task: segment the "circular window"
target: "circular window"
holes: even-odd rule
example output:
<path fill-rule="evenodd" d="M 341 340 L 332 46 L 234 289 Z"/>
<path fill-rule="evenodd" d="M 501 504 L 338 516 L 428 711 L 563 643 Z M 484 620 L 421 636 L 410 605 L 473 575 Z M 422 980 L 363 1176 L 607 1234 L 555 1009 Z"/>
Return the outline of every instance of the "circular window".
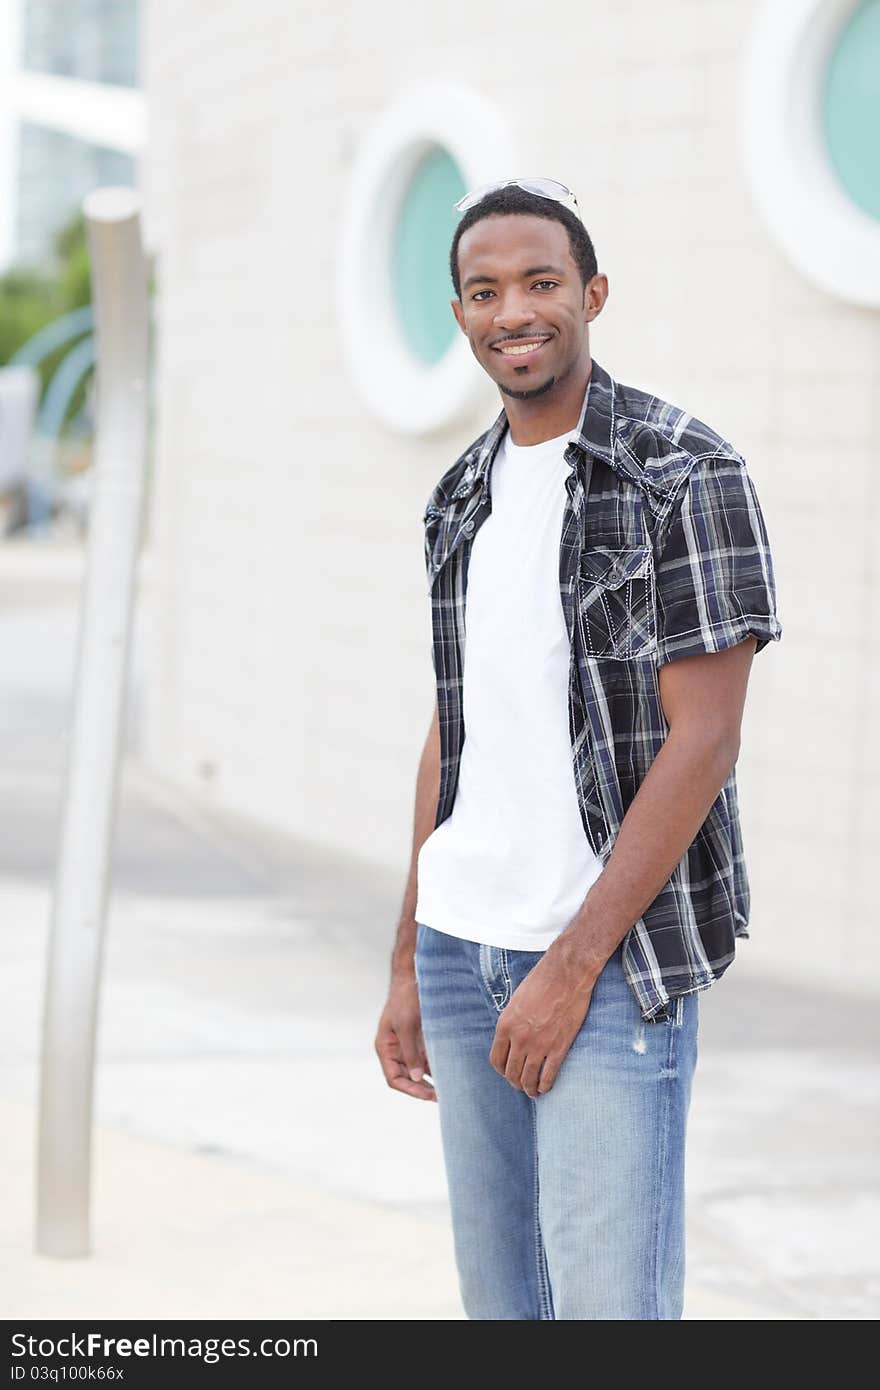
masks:
<path fill-rule="evenodd" d="M 406 88 L 366 133 L 354 165 L 343 214 L 337 290 L 337 315 L 350 378 L 361 401 L 382 422 L 403 433 L 427 432 L 445 426 L 473 406 L 484 383 L 468 344 L 456 324 L 450 303 L 454 295 L 449 269 L 449 251 L 457 219 L 453 204 L 467 189 L 505 174 L 513 165 L 506 125 L 499 112 L 476 93 L 450 84 L 431 83 Z"/>
<path fill-rule="evenodd" d="M 740 107 L 743 163 L 754 199 L 775 242 L 804 276 L 825 291 L 855 304 L 880 307 L 880 160 L 876 135 L 880 113 L 880 0 L 772 0 L 758 8 L 744 63 Z"/>
<path fill-rule="evenodd" d="M 822 104 L 825 138 L 833 166 L 840 183 L 857 206 L 880 222 L 880 0 L 870 0 L 861 4 L 844 27 L 827 67 Z"/>
<path fill-rule="evenodd" d="M 429 364 L 439 361 L 453 343 L 457 327 L 450 311 L 450 303 L 454 290 L 448 267 L 449 250 L 456 222 L 453 204 L 466 193 L 464 180 L 456 161 L 446 150 L 436 147 L 425 155 L 415 170 L 403 195 L 392 245 L 392 273 L 395 303 L 407 343 L 417 358 Z"/>

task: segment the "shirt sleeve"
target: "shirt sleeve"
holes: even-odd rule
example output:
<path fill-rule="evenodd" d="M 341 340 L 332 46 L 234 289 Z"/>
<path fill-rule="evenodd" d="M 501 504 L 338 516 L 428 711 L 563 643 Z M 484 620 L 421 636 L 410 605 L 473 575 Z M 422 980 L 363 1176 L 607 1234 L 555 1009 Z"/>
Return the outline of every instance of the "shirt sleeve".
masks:
<path fill-rule="evenodd" d="M 658 626 L 658 665 L 688 655 L 729 649 L 752 634 L 757 640 L 756 652 L 783 635 L 777 615 L 774 572 L 767 532 L 753 483 L 740 456 L 698 458 L 674 507 L 656 567 Z"/>

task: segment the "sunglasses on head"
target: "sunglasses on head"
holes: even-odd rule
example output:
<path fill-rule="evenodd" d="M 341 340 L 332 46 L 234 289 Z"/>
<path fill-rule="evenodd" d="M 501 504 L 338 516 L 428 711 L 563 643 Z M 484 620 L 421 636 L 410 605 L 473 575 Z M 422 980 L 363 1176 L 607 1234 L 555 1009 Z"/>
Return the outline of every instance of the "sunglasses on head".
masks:
<path fill-rule="evenodd" d="M 565 206 L 577 216 L 580 216 L 577 201 L 574 194 L 567 186 L 553 179 L 540 177 L 536 178 L 512 178 L 485 185 L 468 193 L 454 204 L 454 209 L 461 214 L 473 207 L 489 194 L 509 186 L 516 186 L 527 192 L 556 201 Z"/>

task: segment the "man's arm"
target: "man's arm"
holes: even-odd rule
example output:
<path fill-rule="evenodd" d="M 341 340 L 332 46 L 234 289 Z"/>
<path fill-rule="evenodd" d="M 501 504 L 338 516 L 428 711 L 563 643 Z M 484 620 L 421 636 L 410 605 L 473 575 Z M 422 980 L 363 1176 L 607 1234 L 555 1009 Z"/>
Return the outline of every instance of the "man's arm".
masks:
<path fill-rule="evenodd" d="M 660 696 L 669 732 L 624 817 L 608 862 L 570 924 L 554 941 L 517 990 L 498 1021 L 490 1063 L 516 1087 L 533 1096 L 549 1090 L 588 1009 L 594 984 L 612 952 L 659 892 L 691 844 L 736 761 L 748 679 L 757 640 L 752 636 L 726 650 L 684 657 L 661 666 L 659 673 Z"/>
<path fill-rule="evenodd" d="M 583 972 L 593 982 L 616 947 L 663 887 L 693 841 L 737 759 L 745 697 L 756 640 L 751 637 L 724 651 L 683 658 L 663 665 L 659 671 L 659 692 L 669 732 L 623 819 L 608 864 L 589 891 L 579 912 L 554 944 L 570 970 Z"/>
<path fill-rule="evenodd" d="M 415 972 L 416 910 L 418 886 L 417 875 L 419 850 L 434 829 L 439 795 L 441 754 L 438 707 L 435 700 L 434 715 L 422 753 L 417 776 L 411 861 L 392 956 L 389 995 L 381 1017 L 374 1043 L 388 1086 L 417 1098 L 436 1100 L 435 1088 L 421 1078 L 430 1070 L 423 1038 Z"/>
<path fill-rule="evenodd" d="M 397 935 L 392 955 L 392 972 L 414 970 L 414 958 L 416 929 L 415 912 L 417 901 L 417 868 L 420 849 L 433 830 L 436 817 L 440 782 L 440 742 L 438 706 L 435 699 L 434 714 L 420 760 L 417 777 L 411 861 L 398 924 Z"/>

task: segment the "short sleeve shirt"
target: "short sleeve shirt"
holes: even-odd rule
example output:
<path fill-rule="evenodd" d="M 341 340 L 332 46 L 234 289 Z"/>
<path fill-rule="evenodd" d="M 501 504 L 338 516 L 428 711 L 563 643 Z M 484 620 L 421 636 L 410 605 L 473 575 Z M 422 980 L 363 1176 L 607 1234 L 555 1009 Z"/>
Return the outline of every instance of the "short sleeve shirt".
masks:
<path fill-rule="evenodd" d="M 782 636 L 769 540 L 755 489 L 742 456 L 708 425 L 655 395 L 617 382 L 594 358 L 578 428 L 566 450 L 568 471 L 559 560 L 560 595 L 571 647 L 568 704 L 572 767 L 584 833 L 594 853 L 607 862 L 624 816 L 668 733 L 656 675 L 663 663 L 700 652 L 717 652 L 754 636 L 759 651 Z M 734 767 L 682 860 L 623 940 L 623 968 L 646 1020 L 668 1017 L 674 997 L 712 985 L 735 957 L 735 938 L 747 935 L 750 905 Z M 473 536 L 491 511 L 490 471 L 508 421 L 504 413 L 461 455 L 434 488 L 424 511 L 426 569 L 431 603 L 432 652 L 440 722 L 441 766 L 436 828 L 453 810 L 464 737 L 462 677 L 468 568 Z"/>

